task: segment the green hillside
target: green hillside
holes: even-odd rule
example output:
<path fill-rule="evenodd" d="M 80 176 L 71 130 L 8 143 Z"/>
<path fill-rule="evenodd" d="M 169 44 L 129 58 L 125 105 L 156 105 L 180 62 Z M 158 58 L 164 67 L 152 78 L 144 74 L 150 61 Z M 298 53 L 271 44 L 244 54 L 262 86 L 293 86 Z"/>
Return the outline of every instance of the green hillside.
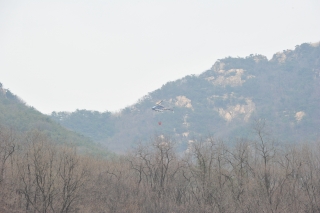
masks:
<path fill-rule="evenodd" d="M 133 105 L 124 109 L 118 113 L 103 112 L 103 113 L 81 110 L 72 113 L 58 112 L 52 113 L 51 117 L 67 128 L 81 133 L 95 140 L 107 145 L 113 150 L 120 151 L 133 146 L 135 142 L 148 140 L 152 135 L 157 134 L 169 135 L 181 142 L 180 148 L 184 149 L 188 146 L 188 142 L 194 138 L 211 135 L 221 138 L 250 137 L 253 122 L 257 119 L 265 119 L 274 137 L 280 141 L 287 141 L 294 142 L 320 139 L 320 47 L 319 43 L 311 44 L 304 43 L 296 46 L 295 50 L 286 50 L 275 54 L 271 60 L 261 55 L 253 54 L 244 58 L 235 58 L 229 57 L 216 61 L 211 69 L 206 71 L 199 75 L 191 75 L 175 81 L 167 83 L 160 88 L 150 93 Z M 167 107 L 174 107 L 174 113 L 167 111 L 162 113 L 151 111 L 152 106 L 159 100 L 163 100 L 163 105 Z"/>
<path fill-rule="evenodd" d="M 13 129 L 16 132 L 23 134 L 32 131 L 37 130 L 43 132 L 52 141 L 59 144 L 67 144 L 77 146 L 81 150 L 87 152 L 105 154 L 108 152 L 107 149 L 98 144 L 86 136 L 80 133 L 76 133 L 63 127 L 48 116 L 41 113 L 34 108 L 26 105 L 19 97 L 14 94 L 9 90 L 2 87 L 2 84 L 0 84 L 0 125 L 6 127 Z"/>

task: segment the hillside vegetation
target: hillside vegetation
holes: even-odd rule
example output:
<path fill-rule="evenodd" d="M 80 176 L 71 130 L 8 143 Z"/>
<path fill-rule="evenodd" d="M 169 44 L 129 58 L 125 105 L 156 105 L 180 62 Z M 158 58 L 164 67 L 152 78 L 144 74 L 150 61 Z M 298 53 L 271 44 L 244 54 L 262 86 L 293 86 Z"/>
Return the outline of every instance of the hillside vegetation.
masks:
<path fill-rule="evenodd" d="M 260 120 L 256 123 L 254 130 L 255 140 L 236 140 L 234 146 L 227 146 L 223 140 L 218 140 L 212 137 L 192 142 L 185 154 L 178 154 L 175 143 L 172 139 L 156 135 L 148 144 L 141 144 L 121 157 L 108 160 L 90 156 L 79 155 L 74 148 L 55 145 L 49 142 L 46 136 L 38 132 L 22 136 L 25 142 L 23 146 L 17 146 L 18 139 L 12 131 L 4 128 L 0 128 L 0 212 L 20 213 L 25 212 L 65 212 L 90 213 L 95 212 L 116 213 L 156 213 L 160 212 L 207 213 L 242 212 L 250 213 L 263 212 L 286 213 L 314 213 L 320 211 L 320 160 L 319 156 L 320 148 L 319 142 L 314 144 L 288 145 L 276 146 L 270 136 L 265 131 L 265 122 Z"/>
<path fill-rule="evenodd" d="M 23 134 L 35 131 L 39 131 L 45 134 L 53 143 L 74 145 L 78 147 L 82 151 L 86 152 L 99 153 L 108 153 L 107 148 L 104 148 L 93 141 L 90 138 L 80 134 L 67 129 L 57 123 L 48 116 L 41 113 L 34 108 L 26 105 L 24 101 L 7 89 L 3 88 L 0 82 L 0 126 L 5 127 L 11 129 L 19 134 Z"/>
<path fill-rule="evenodd" d="M 167 83 L 160 88 L 150 93 L 134 104 L 116 113 L 81 110 L 73 112 L 53 112 L 51 117 L 67 128 L 87 136 L 94 140 L 107 145 L 110 149 L 120 152 L 129 148 L 140 141 L 146 141 L 155 134 L 169 135 L 179 141 L 179 149 L 184 150 L 188 147 L 189 142 L 197 138 L 209 135 L 221 138 L 252 137 L 250 130 L 254 120 L 264 119 L 270 124 L 271 132 L 280 141 L 287 142 L 313 141 L 320 138 L 320 47 L 319 43 L 310 44 L 306 43 L 296 46 L 295 50 L 287 50 L 274 54 L 273 58 L 269 60 L 264 56 L 255 54 L 242 58 L 235 58 L 229 57 L 216 61 L 211 69 L 204 72 L 199 75 L 191 75 L 175 81 Z M 158 100 L 163 100 L 163 105 L 174 108 L 174 113 L 168 111 L 161 113 L 155 112 L 150 109 Z"/>

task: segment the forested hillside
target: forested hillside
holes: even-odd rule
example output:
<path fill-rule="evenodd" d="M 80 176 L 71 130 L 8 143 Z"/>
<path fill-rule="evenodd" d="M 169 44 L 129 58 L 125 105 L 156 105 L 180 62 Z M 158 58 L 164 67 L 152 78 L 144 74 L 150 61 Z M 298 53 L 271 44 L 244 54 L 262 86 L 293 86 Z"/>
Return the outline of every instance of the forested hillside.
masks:
<path fill-rule="evenodd" d="M 319 142 L 320 114 L 320 43 L 298 45 L 295 50 L 287 50 L 277 54 L 270 60 L 260 55 L 251 55 L 245 58 L 227 58 L 217 61 L 211 69 L 197 76 L 188 76 L 173 82 L 169 82 L 159 89 L 150 93 L 133 105 L 124 109 L 117 113 L 80 110 L 71 113 L 65 112 L 53 112 L 51 118 L 26 105 L 22 100 L 0 84 L 0 212 L 76 212 L 80 213 L 103 212 L 129 212 L 136 213 L 183 212 L 196 213 L 247 212 L 312 213 L 320 211 L 320 146 Z M 103 148 L 86 137 L 105 144 L 123 154 L 107 158 L 92 154 L 104 153 Z M 151 109 L 158 100 L 163 100 L 162 105 L 174 109 L 163 112 L 156 112 Z M 79 148 L 92 153 L 78 152 Z M 75 133 L 70 130 L 78 131 L 87 137 Z"/>
<path fill-rule="evenodd" d="M 170 138 L 156 136 L 146 144 L 141 144 L 119 158 L 107 159 L 78 154 L 75 149 L 50 143 L 45 135 L 37 133 L 28 134 L 23 137 L 28 142 L 22 146 L 18 146 L 16 135 L 8 129 L 0 127 L 0 212 L 20 213 L 25 212 L 49 212 L 82 213 L 102 212 L 109 213 L 157 213 L 161 212 L 206 213 L 239 212 L 254 213 L 259 212 L 294 213 L 314 213 L 320 211 L 320 184 L 320 160 L 319 156 L 320 148 L 319 143 L 314 143 L 294 145 L 275 145 L 271 139 L 270 135 L 266 134 L 264 121 L 258 121 L 254 129 L 255 140 L 239 140 L 232 146 L 226 145 L 223 140 L 218 140 L 212 137 L 194 141 L 186 152 L 182 154 L 176 151 L 176 142 Z"/>
<path fill-rule="evenodd" d="M 319 43 L 310 44 L 306 43 L 296 46 L 295 50 L 286 50 L 276 53 L 270 61 L 263 55 L 253 54 L 244 58 L 235 58 L 229 57 L 216 61 L 210 70 L 206 71 L 199 75 L 191 75 L 175 81 L 167 83 L 160 88 L 148 94 L 136 103 L 122 110 L 118 113 L 102 112 L 95 112 L 80 110 L 71 113 L 63 112 L 55 112 L 50 116 L 65 127 L 90 137 L 95 140 L 108 145 L 111 149 L 119 151 L 132 147 L 135 142 L 147 140 L 155 134 L 169 135 L 181 141 L 180 148 L 185 151 L 189 141 L 202 136 L 212 135 L 223 138 L 251 137 L 252 121 L 259 119 L 265 119 L 269 125 L 274 137 L 281 141 L 289 141 L 293 142 L 314 140 L 319 139 L 320 125 L 320 48 Z M 163 100 L 162 104 L 168 107 L 174 107 L 174 113 L 168 111 L 161 113 L 152 111 L 151 107 L 159 100 Z"/>
<path fill-rule="evenodd" d="M 11 92 L 10 90 L 3 88 L 2 84 L 0 84 L 0 126 L 11 129 L 16 132 L 20 134 L 24 134 L 29 133 L 35 131 L 39 131 L 45 134 L 53 143 L 62 144 L 67 144 L 77 146 L 80 150 L 89 152 L 100 153 L 107 153 L 107 148 L 103 148 L 95 142 L 80 133 L 76 133 L 63 127 L 53 120 L 48 116 L 41 113 L 34 108 L 27 106 L 25 102 L 16 95 Z"/>

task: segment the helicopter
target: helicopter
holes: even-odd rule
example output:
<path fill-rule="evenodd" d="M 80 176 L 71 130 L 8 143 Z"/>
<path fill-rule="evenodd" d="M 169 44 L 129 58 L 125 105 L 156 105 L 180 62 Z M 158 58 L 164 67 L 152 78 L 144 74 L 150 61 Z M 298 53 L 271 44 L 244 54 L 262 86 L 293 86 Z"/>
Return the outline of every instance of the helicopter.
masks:
<path fill-rule="evenodd" d="M 155 106 L 152 107 L 152 110 L 159 112 L 164 112 L 162 111 L 168 110 L 173 111 L 173 109 L 169 108 L 167 108 L 161 105 L 161 103 L 164 101 L 162 100 L 160 101 L 158 101 Z"/>

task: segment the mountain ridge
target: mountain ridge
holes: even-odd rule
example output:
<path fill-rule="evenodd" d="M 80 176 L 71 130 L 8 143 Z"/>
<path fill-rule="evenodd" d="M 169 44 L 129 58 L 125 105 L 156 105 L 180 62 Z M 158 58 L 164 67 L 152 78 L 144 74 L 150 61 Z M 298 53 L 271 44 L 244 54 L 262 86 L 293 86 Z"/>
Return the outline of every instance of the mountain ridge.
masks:
<path fill-rule="evenodd" d="M 274 54 L 269 61 L 265 55 L 253 54 L 243 58 L 227 57 L 216 61 L 211 68 L 198 75 L 189 75 L 175 81 L 168 82 L 160 88 L 149 93 L 134 104 L 123 109 L 117 113 L 80 110 L 73 112 L 53 112 L 50 117 L 68 129 L 82 134 L 97 142 L 106 145 L 112 150 L 122 152 L 140 141 L 146 141 L 155 134 L 162 135 L 168 135 L 177 140 L 181 150 L 186 149 L 189 142 L 196 138 L 212 135 L 223 138 L 250 137 L 250 130 L 255 119 L 265 119 L 271 127 L 272 134 L 279 140 L 292 142 L 307 140 L 319 140 L 320 112 L 320 87 L 319 83 L 320 75 L 320 46 L 318 41 L 317 43 L 305 43 L 296 46 L 294 50 L 286 50 Z M 169 112 L 159 113 L 150 110 L 161 99 L 166 107 L 175 107 L 174 113 Z"/>

